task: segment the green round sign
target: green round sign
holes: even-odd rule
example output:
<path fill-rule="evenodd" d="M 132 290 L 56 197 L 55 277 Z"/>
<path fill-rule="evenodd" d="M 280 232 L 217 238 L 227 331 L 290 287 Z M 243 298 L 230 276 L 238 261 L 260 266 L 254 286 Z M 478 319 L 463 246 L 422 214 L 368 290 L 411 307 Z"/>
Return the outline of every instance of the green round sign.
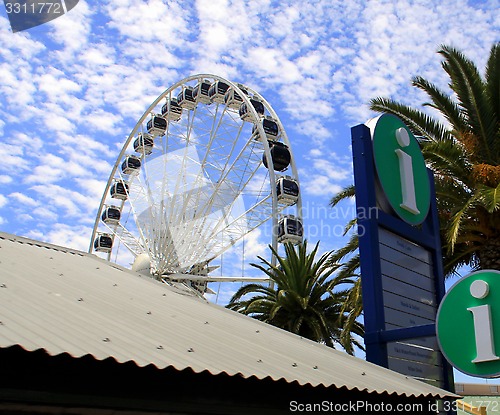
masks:
<path fill-rule="evenodd" d="M 412 225 L 417 225 L 423 222 L 427 216 L 430 204 L 430 185 L 426 165 L 419 144 L 410 130 L 398 117 L 390 114 L 383 114 L 368 123 L 372 135 L 374 159 L 380 187 L 378 193 L 379 199 L 383 199 L 381 204 L 383 208 L 388 204 L 391 210 L 397 214 L 404 221 Z"/>
<path fill-rule="evenodd" d="M 487 378 L 500 376 L 500 272 L 493 270 L 482 270 L 471 274 L 461 279 L 451 287 L 444 297 L 438 310 L 436 322 L 436 329 L 439 345 L 444 356 L 455 368 L 468 375 Z"/>

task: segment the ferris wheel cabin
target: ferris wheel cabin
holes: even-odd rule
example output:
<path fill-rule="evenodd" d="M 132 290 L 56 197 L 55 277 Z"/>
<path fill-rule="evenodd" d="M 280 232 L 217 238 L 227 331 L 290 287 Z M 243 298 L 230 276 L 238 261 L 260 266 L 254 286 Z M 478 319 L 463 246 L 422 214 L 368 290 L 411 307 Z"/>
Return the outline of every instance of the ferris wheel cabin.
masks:
<path fill-rule="evenodd" d="M 152 153 L 152 150 L 154 145 L 154 141 L 152 137 L 148 134 L 144 133 L 139 133 L 133 144 L 134 150 L 138 153 L 148 155 Z"/>
<path fill-rule="evenodd" d="M 128 197 L 129 185 L 125 182 L 121 180 L 117 181 L 115 181 L 112 185 L 110 189 L 110 196 L 113 198 L 122 200 L 126 200 Z"/>
<path fill-rule="evenodd" d="M 147 130 L 150 135 L 154 137 L 161 136 L 159 135 L 164 136 L 167 126 L 167 120 L 161 116 L 156 114 L 152 115 L 150 120 L 148 120 L 147 125 Z"/>
<path fill-rule="evenodd" d="M 193 97 L 196 102 L 200 102 L 205 104 L 209 104 L 211 102 L 208 94 L 211 84 L 208 80 L 204 80 L 200 82 L 194 87 L 193 92 L 193 94 L 192 92 Z"/>
<path fill-rule="evenodd" d="M 235 109 L 239 109 L 243 101 L 242 97 L 233 89 L 235 88 L 229 88 L 224 97 L 224 103 L 230 108 Z M 245 89 L 241 88 L 240 89 L 247 95 L 248 95 L 247 91 Z"/>
<path fill-rule="evenodd" d="M 161 110 L 162 115 L 166 120 L 171 121 L 177 121 L 181 118 L 182 114 L 182 108 L 178 103 L 178 102 L 176 98 L 171 98 L 169 101 L 167 98 L 167 101 L 163 106 Z"/>
<path fill-rule="evenodd" d="M 196 101 L 194 96 L 193 95 L 193 88 L 186 85 L 178 95 L 177 98 L 177 103 L 184 109 L 194 109 L 196 106 Z"/>
<path fill-rule="evenodd" d="M 140 158 L 134 155 L 127 155 L 122 163 L 121 168 L 123 174 L 128 175 L 138 173 L 141 167 L 141 162 Z"/>
<path fill-rule="evenodd" d="M 104 233 L 99 233 L 95 239 L 94 242 L 94 250 L 98 252 L 104 252 L 108 253 L 111 252 L 112 248 L 113 241 L 112 237 L 108 234 Z"/>
<path fill-rule="evenodd" d="M 287 215 L 280 219 L 278 226 L 278 242 L 283 243 L 292 242 L 290 243 L 296 244 L 301 243 L 303 239 L 303 226 L 301 221 L 297 218 L 292 215 Z"/>
<path fill-rule="evenodd" d="M 104 223 L 112 225 L 120 223 L 119 222 L 121 217 L 121 213 L 119 208 L 115 206 L 109 205 L 111 206 L 106 206 L 102 214 L 101 219 Z"/>
<path fill-rule="evenodd" d="M 267 139 L 272 141 L 276 139 L 279 133 L 278 124 L 274 121 L 272 117 L 266 116 L 260 119 L 260 123 L 261 123 L 265 132 Z M 257 140 L 259 139 L 258 128 L 257 124 L 254 124 L 252 128 L 252 136 Z"/>
<path fill-rule="evenodd" d="M 295 204 L 298 200 L 299 196 L 299 187 L 298 182 L 294 179 L 288 176 L 284 177 L 277 178 L 276 190 L 277 188 L 277 198 L 280 202 L 290 206 Z"/>
<path fill-rule="evenodd" d="M 285 171 L 288 167 L 291 161 L 291 155 L 289 150 L 287 146 L 283 143 L 276 141 L 269 141 L 271 158 L 272 158 L 273 166 L 275 171 Z M 263 163 L 266 168 L 268 168 L 268 163 L 267 158 L 265 152 L 263 155 Z"/>
<path fill-rule="evenodd" d="M 208 92 L 211 102 L 224 103 L 224 98 L 226 93 L 229 88 L 229 85 L 219 80 L 216 80 L 210 87 Z"/>
<path fill-rule="evenodd" d="M 245 102 L 243 102 L 240 107 L 239 110 L 239 114 L 240 118 L 244 121 L 251 121 L 252 117 L 250 110 Z M 260 101 L 255 98 L 251 98 L 250 101 L 255 110 L 259 116 L 263 116 L 265 111 L 264 104 Z"/>

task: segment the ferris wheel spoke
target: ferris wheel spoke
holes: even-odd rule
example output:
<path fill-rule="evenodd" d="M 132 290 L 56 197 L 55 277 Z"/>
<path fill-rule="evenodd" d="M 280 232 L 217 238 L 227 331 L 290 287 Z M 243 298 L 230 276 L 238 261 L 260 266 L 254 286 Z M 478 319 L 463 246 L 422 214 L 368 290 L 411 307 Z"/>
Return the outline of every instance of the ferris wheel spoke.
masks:
<path fill-rule="evenodd" d="M 137 256 L 146 252 L 145 248 L 142 245 L 131 232 L 130 232 L 120 224 L 116 224 L 118 225 L 112 230 L 115 234 L 120 240 L 123 245 L 131 252 Z"/>

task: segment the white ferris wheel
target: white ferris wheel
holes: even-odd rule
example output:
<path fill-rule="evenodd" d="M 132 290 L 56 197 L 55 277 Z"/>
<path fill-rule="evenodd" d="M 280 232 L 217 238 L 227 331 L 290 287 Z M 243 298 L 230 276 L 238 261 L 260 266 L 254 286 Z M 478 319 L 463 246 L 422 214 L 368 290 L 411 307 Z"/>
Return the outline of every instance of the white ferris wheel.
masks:
<path fill-rule="evenodd" d="M 260 94 L 248 87 L 214 75 L 203 74 L 189 77 L 171 86 L 152 103 L 130 133 L 110 174 L 95 220 L 89 251 L 104 255 L 108 260 L 116 261 L 124 247 L 132 258 L 132 269 L 152 276 L 165 282 L 184 286 L 200 294 L 210 292 L 207 282 L 258 280 L 258 278 L 215 275 L 217 259 L 256 228 L 267 225 L 271 245 L 277 251 L 279 243 L 302 241 L 301 196 L 297 170 L 289 141 L 284 128 L 274 110 Z"/>

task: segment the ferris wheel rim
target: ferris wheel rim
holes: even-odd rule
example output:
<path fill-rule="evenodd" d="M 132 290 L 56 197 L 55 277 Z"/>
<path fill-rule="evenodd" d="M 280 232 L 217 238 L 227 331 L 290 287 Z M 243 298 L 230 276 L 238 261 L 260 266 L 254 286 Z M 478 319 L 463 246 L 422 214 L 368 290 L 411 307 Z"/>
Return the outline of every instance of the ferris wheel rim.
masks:
<path fill-rule="evenodd" d="M 89 250 L 90 254 L 94 249 L 93 244 L 98 232 L 101 214 L 106 203 L 105 203 L 112 184 L 116 178 L 116 174 L 123 159 L 129 147 L 147 118 L 164 98 L 171 96 L 176 89 L 184 87 L 188 83 L 196 80 L 201 81 L 205 80 L 220 81 L 225 83 L 231 88 L 233 88 L 247 105 L 259 134 L 262 138 L 267 136 L 261 123 L 257 122 L 259 115 L 256 111 L 245 91 L 249 92 L 260 100 L 278 125 L 281 133 L 281 138 L 290 151 L 291 160 L 290 164 L 293 177 L 298 181 L 298 174 L 289 139 L 283 126 L 278 116 L 270 104 L 257 92 L 251 88 L 241 84 L 230 81 L 220 76 L 209 74 L 196 74 L 183 79 L 175 83 L 161 93 L 144 112 L 135 125 L 128 136 L 121 150 L 111 171 L 103 193 L 97 213 L 90 242 Z M 278 243 L 277 239 L 278 207 L 276 184 L 276 175 L 272 163 L 268 171 L 272 205 L 272 246 L 276 251 Z M 265 156 L 271 161 L 269 140 L 263 138 L 262 141 Z M 301 195 L 299 194 L 297 201 L 298 218 L 301 218 Z M 120 203 L 120 210 L 123 210 L 125 202 L 123 199 Z"/>

